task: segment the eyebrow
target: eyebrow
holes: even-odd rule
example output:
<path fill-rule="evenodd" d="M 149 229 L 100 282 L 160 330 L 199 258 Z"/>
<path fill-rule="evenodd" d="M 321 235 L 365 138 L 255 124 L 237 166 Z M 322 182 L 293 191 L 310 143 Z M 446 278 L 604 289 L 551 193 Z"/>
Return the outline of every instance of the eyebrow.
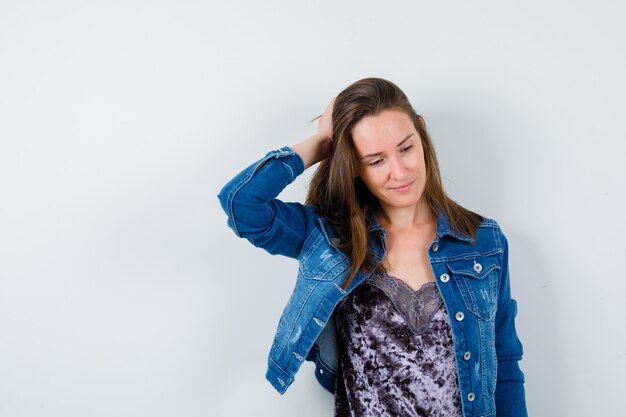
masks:
<path fill-rule="evenodd" d="M 413 133 L 411 133 L 403 139 L 397 144 L 397 147 L 403 146 L 401 145 L 415 134 Z M 362 160 L 367 158 L 381 155 L 384 152 L 377 152 L 379 153 L 374 153 L 366 155 L 360 158 Z"/>

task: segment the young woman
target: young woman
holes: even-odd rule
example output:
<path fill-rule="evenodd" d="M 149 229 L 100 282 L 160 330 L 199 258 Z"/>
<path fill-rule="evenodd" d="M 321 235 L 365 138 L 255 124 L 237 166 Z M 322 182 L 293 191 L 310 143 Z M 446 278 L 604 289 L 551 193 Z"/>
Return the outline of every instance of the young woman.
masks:
<path fill-rule="evenodd" d="M 422 117 L 415 112 L 404 93 L 394 83 L 376 77 L 356 81 L 332 100 L 319 120 L 318 132 L 300 143 L 272 151 L 242 171 L 223 187 L 218 196 L 233 232 L 272 254 L 280 254 L 300 260 L 295 289 L 283 312 L 268 359 L 267 379 L 281 394 L 285 392 L 304 360 L 315 361 L 317 380 L 335 395 L 335 416 L 526 416 L 523 374 L 518 364 L 523 351 L 515 329 L 516 302 L 510 295 L 507 240 L 496 222 L 469 211 L 450 199 L 444 191 L 435 152 Z M 312 178 L 305 204 L 279 201 L 276 196 L 308 167 L 321 162 Z"/>

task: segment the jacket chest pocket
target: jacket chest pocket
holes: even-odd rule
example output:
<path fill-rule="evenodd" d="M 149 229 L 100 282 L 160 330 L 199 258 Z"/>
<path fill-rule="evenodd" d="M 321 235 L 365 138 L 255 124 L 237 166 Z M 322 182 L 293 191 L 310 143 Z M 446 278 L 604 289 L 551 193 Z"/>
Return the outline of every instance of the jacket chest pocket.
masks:
<path fill-rule="evenodd" d="M 349 268 L 349 262 L 346 257 L 327 244 L 321 232 L 317 232 L 305 243 L 305 247 L 300 258 L 300 263 L 299 267 L 301 275 L 307 279 L 325 281 L 333 280 L 338 276 L 343 274 Z"/>
<path fill-rule="evenodd" d="M 454 261 L 450 261 L 446 263 L 449 270 L 455 279 L 467 309 L 479 318 L 486 321 L 494 319 L 497 307 L 498 287 L 500 271 L 500 266 L 494 257 L 477 257 Z"/>

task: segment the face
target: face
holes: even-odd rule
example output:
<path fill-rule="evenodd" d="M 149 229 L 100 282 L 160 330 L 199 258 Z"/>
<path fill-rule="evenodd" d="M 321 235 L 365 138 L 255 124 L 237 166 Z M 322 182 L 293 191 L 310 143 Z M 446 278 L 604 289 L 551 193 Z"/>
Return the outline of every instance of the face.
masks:
<path fill-rule="evenodd" d="M 420 136 L 410 118 L 405 112 L 398 110 L 386 110 L 375 116 L 367 116 L 356 123 L 352 130 L 352 135 L 357 154 L 358 165 L 358 174 L 368 188 L 378 199 L 383 209 L 393 207 L 408 207 L 418 203 L 425 187 L 426 173 L 423 150 Z"/>

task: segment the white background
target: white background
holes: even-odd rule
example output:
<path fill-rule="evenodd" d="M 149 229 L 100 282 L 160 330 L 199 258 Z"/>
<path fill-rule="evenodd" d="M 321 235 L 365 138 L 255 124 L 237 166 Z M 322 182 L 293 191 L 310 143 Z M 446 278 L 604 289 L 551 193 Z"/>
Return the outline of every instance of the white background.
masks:
<path fill-rule="evenodd" d="M 298 265 L 295 261 L 269 255 L 232 234 L 215 195 L 235 173 L 272 149 L 302 141 L 316 129 L 306 122 L 321 113 L 332 96 L 360 77 L 379 76 L 398 83 L 425 119 L 435 143 L 449 195 L 471 209 L 498 220 L 509 239 L 512 291 L 519 304 L 518 331 L 523 342 L 528 406 L 531 416 L 607 416 L 622 413 L 626 358 L 624 249 L 625 217 L 626 5 L 617 1 L 387 1 L 244 1 L 229 5 L 207 1 L 0 1 L 0 417 L 169 416 L 332 416 L 332 398 L 314 381 L 312 364 L 306 362 L 286 395 L 280 397 L 265 380 L 266 357 L 282 309 L 291 291 Z M 303 200 L 310 169 L 280 196 L 287 200 Z"/>

